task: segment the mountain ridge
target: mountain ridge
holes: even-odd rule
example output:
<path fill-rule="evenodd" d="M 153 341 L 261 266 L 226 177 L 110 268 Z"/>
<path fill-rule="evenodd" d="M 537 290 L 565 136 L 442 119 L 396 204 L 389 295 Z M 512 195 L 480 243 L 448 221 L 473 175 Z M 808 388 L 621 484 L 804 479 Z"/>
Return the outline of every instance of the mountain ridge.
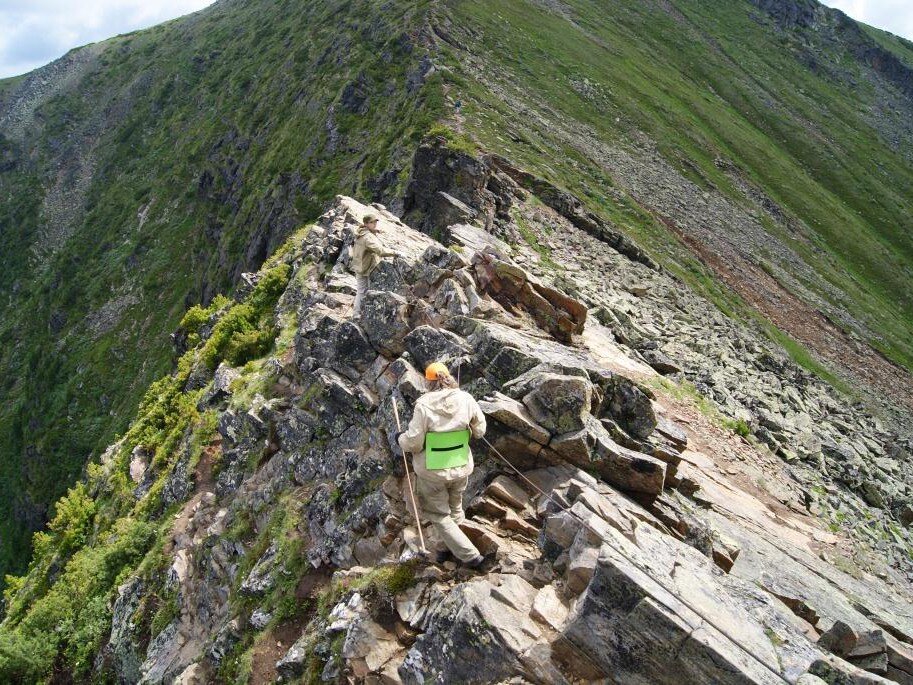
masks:
<path fill-rule="evenodd" d="M 617 331 L 648 335 L 644 321 L 590 318 L 586 306 L 606 285 L 622 300 L 605 306 L 620 317 L 624 301 L 642 300 L 648 322 L 682 301 L 657 287 L 669 276 L 624 256 L 515 187 L 506 195 L 534 233 L 553 243 L 556 256 L 587 249 L 617 276 L 607 285 L 583 272 L 556 273 L 532 244 L 509 245 L 476 225 L 450 224 L 451 250 L 402 223 L 381 205 L 365 206 L 341 195 L 317 222 L 300 230 L 251 280 L 247 292 L 191 311 L 181 324 L 186 343 L 176 371 L 151 386 L 130 429 L 61 501 L 48 532 L 36 535 L 36 554 L 26 575 L 10 580 L 0 632 L 0 679 L 36 681 L 66 675 L 78 682 L 301 682 L 383 678 L 389 682 L 466 681 L 590 682 L 610 676 L 676 682 L 902 682 L 913 666 L 909 531 L 898 528 L 862 484 L 858 494 L 839 485 L 849 476 L 831 450 L 855 451 L 858 431 L 833 417 L 864 426 L 870 440 L 893 440 L 870 419 L 841 406 L 836 396 L 777 352 L 751 348 L 756 339 L 705 304 L 708 317 L 696 330 L 757 355 L 753 375 L 779 364 L 775 378 L 794 377 L 795 406 L 821 405 L 838 441 L 816 464 L 814 448 L 789 431 L 789 445 L 804 452 L 791 470 L 784 470 L 784 455 L 742 439 L 733 425 L 688 387 L 663 378 L 618 339 Z M 478 573 L 416 560 L 417 538 L 394 445 L 394 400 L 406 421 L 425 384 L 417 368 L 439 357 L 447 359 L 483 407 L 490 429 L 477 451 L 465 531 L 495 562 Z M 346 249 L 364 212 L 381 216 L 381 241 L 397 247 L 397 257 L 377 271 L 359 323 L 349 320 L 353 283 Z M 582 405 L 544 401 L 567 384 L 588 388 Z M 901 545 L 868 547 L 865 534 L 882 529 L 898 534 Z M 785 440 L 787 419 L 769 411 L 764 424 Z M 563 345 L 560 321 L 573 319 L 583 333 Z M 272 342 L 268 348 L 250 344 L 252 331 Z"/>
<path fill-rule="evenodd" d="M 319 214 L 339 191 L 385 203 L 408 223 L 449 244 L 450 225 L 479 223 L 584 304 L 633 359 L 678 373 L 683 393 L 779 459 L 801 492 L 782 497 L 838 528 L 852 520 L 854 544 L 873 544 L 901 571 L 913 501 L 905 468 L 910 392 L 910 198 L 911 101 L 903 89 L 906 43 L 851 23 L 816 3 L 621 3 L 607 16 L 592 2 L 461 1 L 406 4 L 336 3 L 300 15 L 291 4 L 219 3 L 193 17 L 83 48 L 30 76 L 0 83 L 0 233 L 9 249 L 0 256 L 2 398 L 0 488 L 8 514 L 0 528 L 0 573 L 24 574 L 30 535 L 69 506 L 59 497 L 128 425 L 142 391 L 174 363 L 165 334 L 189 316 L 221 317 L 222 293 L 245 297 L 262 262 L 291 248 L 286 238 Z M 264 329 L 231 354 L 263 353 L 274 338 Z M 566 240 L 567 223 L 598 241 Z M 169 442 L 155 468 L 172 468 Z M 844 393 L 825 390 L 808 370 Z M 607 280 L 605 289 L 580 269 Z M 633 271 L 617 254 L 645 268 Z M 783 348 L 799 368 L 781 360 Z"/>

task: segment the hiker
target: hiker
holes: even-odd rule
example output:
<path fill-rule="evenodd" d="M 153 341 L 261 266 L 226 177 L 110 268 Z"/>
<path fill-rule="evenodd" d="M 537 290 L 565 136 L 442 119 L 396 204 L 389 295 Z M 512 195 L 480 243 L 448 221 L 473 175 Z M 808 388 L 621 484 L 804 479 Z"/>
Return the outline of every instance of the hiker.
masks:
<path fill-rule="evenodd" d="M 377 237 L 378 218 L 372 214 L 366 214 L 357 232 L 352 253 L 351 266 L 356 276 L 356 295 L 354 303 L 354 317 L 360 317 L 364 295 L 369 286 L 369 276 L 377 267 L 383 257 L 393 257 L 395 253 L 385 248 Z"/>
<path fill-rule="evenodd" d="M 483 556 L 458 526 L 465 518 L 462 503 L 462 497 L 474 466 L 469 444 L 470 436 L 478 438 L 485 434 L 486 420 L 476 400 L 468 393 L 459 389 L 457 382 L 443 363 L 435 362 L 426 367 L 425 376 L 430 389 L 418 399 L 407 430 L 398 435 L 398 444 L 405 453 L 412 453 L 416 480 L 416 493 L 425 517 L 431 520 L 439 536 L 453 555 L 467 566 L 476 568 L 484 562 Z M 437 553 L 437 561 L 444 561 L 447 553 L 443 549 Z"/>

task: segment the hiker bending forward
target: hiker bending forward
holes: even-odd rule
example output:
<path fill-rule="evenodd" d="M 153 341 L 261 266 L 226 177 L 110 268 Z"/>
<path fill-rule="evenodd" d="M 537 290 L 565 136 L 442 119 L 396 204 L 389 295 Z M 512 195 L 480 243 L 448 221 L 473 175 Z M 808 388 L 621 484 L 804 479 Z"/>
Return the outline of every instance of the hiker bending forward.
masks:
<path fill-rule="evenodd" d="M 359 318 L 365 292 L 369 286 L 369 276 L 377 267 L 383 257 L 390 257 L 396 254 L 385 248 L 377 236 L 378 219 L 374 214 L 364 215 L 362 225 L 357 231 L 352 252 L 351 266 L 356 276 L 356 295 L 354 305 L 354 316 Z"/>
<path fill-rule="evenodd" d="M 453 555 L 463 563 L 475 567 L 482 563 L 483 557 L 458 525 L 465 519 L 462 504 L 462 497 L 474 467 L 469 441 L 470 435 L 477 438 L 485 434 L 486 420 L 478 404 L 472 396 L 460 389 L 444 364 L 435 362 L 426 369 L 425 376 L 430 385 L 429 390 L 418 399 L 408 429 L 399 436 L 398 442 L 404 453 L 412 453 L 418 500 L 425 517 L 432 521 L 439 536 Z"/>

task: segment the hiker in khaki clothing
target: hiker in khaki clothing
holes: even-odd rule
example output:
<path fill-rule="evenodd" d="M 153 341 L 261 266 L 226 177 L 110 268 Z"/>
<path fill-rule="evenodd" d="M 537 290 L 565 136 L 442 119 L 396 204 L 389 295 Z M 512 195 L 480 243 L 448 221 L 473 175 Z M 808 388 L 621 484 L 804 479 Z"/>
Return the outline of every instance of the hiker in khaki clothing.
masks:
<path fill-rule="evenodd" d="M 483 561 L 483 556 L 459 527 L 465 517 L 462 505 L 462 497 L 474 467 L 471 452 L 468 448 L 469 436 L 481 437 L 486 431 L 486 420 L 478 404 L 472 396 L 460 389 L 444 364 L 434 363 L 429 366 L 425 374 L 431 389 L 417 400 L 413 416 L 407 430 L 398 436 L 398 442 L 404 453 L 412 453 L 418 500 L 426 518 L 432 521 L 438 534 L 455 557 L 470 567 L 478 567 Z M 428 456 L 426 452 L 436 450 L 448 456 L 442 461 L 435 455 Z M 436 437 L 453 442 L 446 446 L 436 441 Z M 442 463 L 454 463 L 458 465 L 440 467 Z M 446 554 L 442 550 L 438 555 L 439 560 Z"/>
<path fill-rule="evenodd" d="M 383 257 L 390 257 L 396 254 L 386 249 L 377 237 L 378 218 L 372 214 L 364 215 L 362 225 L 357 231 L 351 258 L 351 266 L 356 276 L 356 295 L 354 305 L 354 317 L 360 317 L 364 295 L 369 286 L 369 276 L 377 267 Z"/>

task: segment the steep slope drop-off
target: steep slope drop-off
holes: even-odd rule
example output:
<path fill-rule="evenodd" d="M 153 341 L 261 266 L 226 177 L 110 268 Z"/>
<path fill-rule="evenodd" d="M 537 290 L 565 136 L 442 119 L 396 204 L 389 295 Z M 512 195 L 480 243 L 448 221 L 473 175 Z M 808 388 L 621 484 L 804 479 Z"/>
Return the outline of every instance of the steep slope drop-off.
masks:
<path fill-rule="evenodd" d="M 77 50 L 32 74 L 0 83 L 0 411 L 0 573 L 25 568 L 30 534 L 44 524 L 49 505 L 75 480 L 89 458 L 123 430 L 145 386 L 169 368 L 167 332 L 175 328 L 185 307 L 237 286 L 244 271 L 255 270 L 302 221 L 316 216 L 339 189 L 393 202 L 401 194 L 415 143 L 438 116 L 441 88 L 428 57 L 424 28 L 428 3 L 221 1 L 204 12 Z"/>

